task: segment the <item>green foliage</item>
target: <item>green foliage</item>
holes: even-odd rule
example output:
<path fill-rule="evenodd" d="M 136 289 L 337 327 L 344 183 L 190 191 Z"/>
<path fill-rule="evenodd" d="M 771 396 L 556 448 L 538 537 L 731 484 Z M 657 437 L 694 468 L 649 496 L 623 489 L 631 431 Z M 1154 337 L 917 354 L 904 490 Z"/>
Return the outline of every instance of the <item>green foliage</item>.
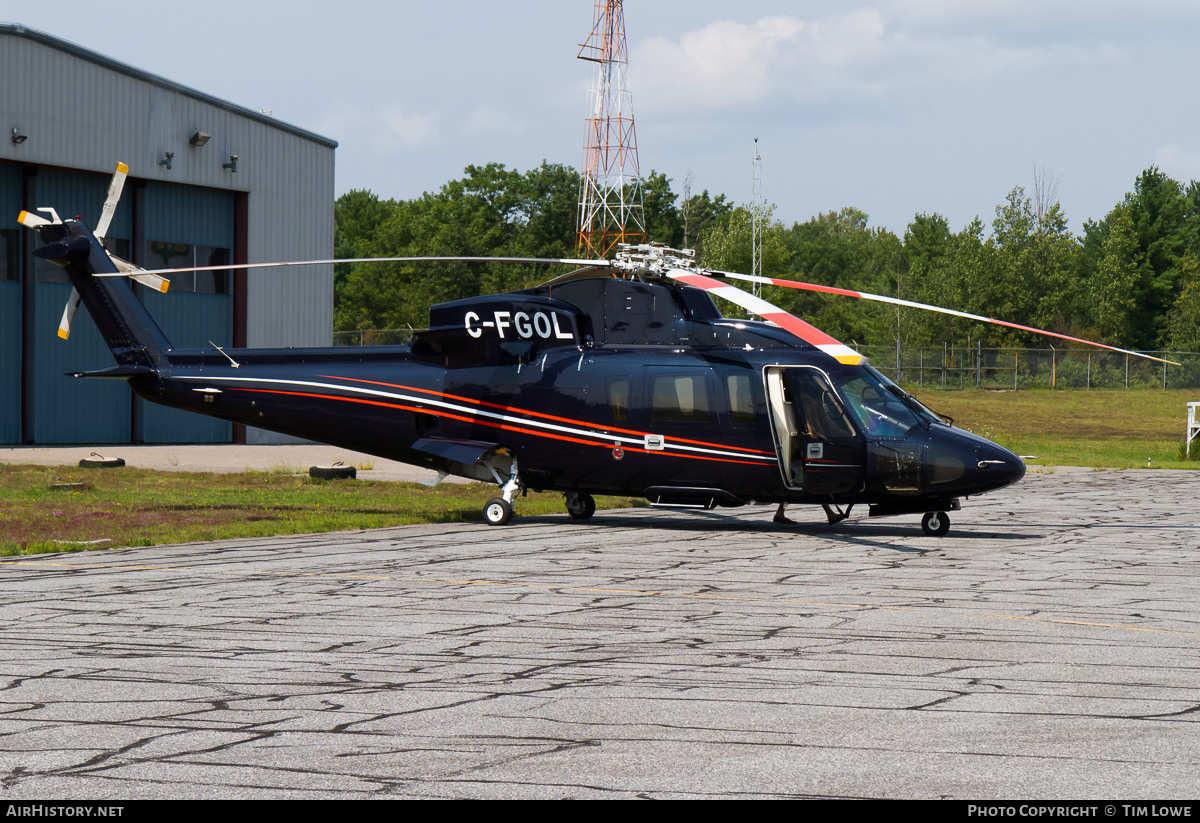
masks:
<path fill-rule="evenodd" d="M 409 201 L 381 201 L 370 192 L 352 191 L 337 200 L 335 245 L 339 257 L 449 257 L 453 256 L 558 258 L 575 256 L 579 175 L 571 167 L 546 163 L 523 174 L 497 163 L 466 167 L 463 178 L 446 183 L 440 190 Z M 429 305 L 465 297 L 532 287 L 559 273 L 547 265 L 449 262 L 398 263 L 338 265 L 334 328 L 340 330 L 421 327 L 427 324 Z M 652 171 L 641 185 L 648 238 L 678 246 L 685 240 L 685 227 L 705 224 L 731 210 L 723 195 L 712 199 L 707 191 L 681 201 L 665 175 Z"/>
<path fill-rule="evenodd" d="M 1079 278 L 1089 283 L 1091 294 L 1107 296 L 1096 304 L 1093 319 L 1104 329 L 1111 329 L 1115 344 L 1133 348 L 1157 348 L 1167 344 L 1175 333 L 1168 330 L 1168 315 L 1180 299 L 1185 277 L 1185 259 L 1200 257 L 1200 190 L 1194 182 L 1185 188 L 1153 166 L 1137 177 L 1134 190 L 1100 222 L 1089 221 L 1085 224 Z"/>
<path fill-rule="evenodd" d="M 868 228 L 868 215 L 857 208 L 849 207 L 816 216 L 803 223 L 795 223 L 786 234 L 789 261 L 786 271 L 797 279 L 819 284 L 905 298 L 910 298 L 902 241 L 888 230 Z M 789 291 L 780 295 L 781 305 L 838 338 L 864 345 L 892 343 L 898 334 L 905 335 L 908 313 L 898 313 L 896 307 L 810 292 Z"/>
<path fill-rule="evenodd" d="M 523 174 L 495 163 L 482 166 L 468 166 L 462 179 L 446 183 L 438 193 L 392 204 L 385 217 L 372 213 L 376 222 L 372 230 L 357 229 L 352 247 L 357 256 L 379 257 L 462 256 L 560 257 L 573 255 L 578 174 L 567 166 L 546 163 Z M 340 330 L 426 326 L 429 305 L 484 293 L 526 288 L 548 279 L 550 269 L 538 264 L 486 264 L 455 262 L 423 262 L 415 263 L 350 264 L 335 310 L 335 327 Z M 349 232 L 344 244 L 339 234 L 338 244 L 350 245 Z"/>
<path fill-rule="evenodd" d="M 1109 229 L 1102 243 L 1099 263 L 1089 283 L 1095 320 L 1105 338 L 1125 340 L 1130 337 L 1132 319 L 1137 307 L 1134 292 L 1135 285 L 1142 275 L 1136 262 L 1137 244 L 1130 208 L 1119 206 L 1110 215 Z"/>
<path fill-rule="evenodd" d="M 1200 265 L 1190 253 L 1180 261 L 1179 268 L 1183 286 L 1167 318 L 1167 344 L 1172 351 L 1200 351 Z"/>
<path fill-rule="evenodd" d="M 1082 237 L 1073 237 L 1060 206 L 1039 195 L 1037 204 L 1016 186 L 996 209 L 990 228 L 977 218 L 957 232 L 937 213 L 915 215 L 901 238 L 886 229 L 870 227 L 867 214 L 850 206 L 785 227 L 768 207 L 762 215 L 763 273 L 927 303 L 1130 348 L 1200 349 L 1200 184 L 1183 186 L 1153 167 L 1139 175 L 1132 191 L 1100 222 L 1087 221 Z M 462 178 L 410 201 L 381 200 L 370 191 L 351 191 L 335 204 L 337 256 L 475 256 L 574 257 L 579 177 L 571 167 L 546 163 L 525 173 L 494 164 L 467 167 Z M 545 265 L 429 262 L 337 266 L 335 324 L 341 330 L 426 326 L 429 305 L 458 298 L 530 287 L 558 273 Z M 915 309 L 791 289 L 765 287 L 763 296 L 839 338 L 860 345 L 970 345 L 979 340 L 985 347 L 1044 345 L 1046 339 L 1028 332 Z M 734 208 L 724 195 L 693 194 L 690 174 L 678 194 L 666 175 L 653 171 L 641 182 L 647 238 L 678 247 L 695 247 L 702 264 L 725 270 L 751 272 L 751 213 L 746 207 Z"/>

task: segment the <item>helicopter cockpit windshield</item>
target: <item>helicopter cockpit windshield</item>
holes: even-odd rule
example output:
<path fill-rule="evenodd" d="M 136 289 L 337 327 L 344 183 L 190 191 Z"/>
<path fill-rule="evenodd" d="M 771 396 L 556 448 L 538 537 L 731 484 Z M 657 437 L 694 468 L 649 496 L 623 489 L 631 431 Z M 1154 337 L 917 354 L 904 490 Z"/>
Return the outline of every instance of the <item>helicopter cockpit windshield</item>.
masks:
<path fill-rule="evenodd" d="M 903 437 L 914 427 L 940 421 L 937 415 L 869 365 L 861 370 L 834 376 L 835 381 L 840 377 L 839 387 L 851 410 L 867 435 L 874 438 L 890 438 Z"/>

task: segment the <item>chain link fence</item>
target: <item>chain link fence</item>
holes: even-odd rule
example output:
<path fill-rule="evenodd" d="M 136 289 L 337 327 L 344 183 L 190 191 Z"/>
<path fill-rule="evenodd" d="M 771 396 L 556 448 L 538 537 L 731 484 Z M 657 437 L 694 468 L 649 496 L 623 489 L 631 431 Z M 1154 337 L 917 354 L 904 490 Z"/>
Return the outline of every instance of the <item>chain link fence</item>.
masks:
<path fill-rule="evenodd" d="M 386 329 L 380 330 L 367 329 L 351 331 L 334 331 L 333 336 L 333 346 L 372 346 L 405 345 L 409 343 L 414 330 L 410 329 Z"/>
<path fill-rule="evenodd" d="M 972 347 L 906 347 L 898 344 L 894 346 L 856 346 L 857 350 L 868 357 L 872 365 L 898 384 L 947 389 L 988 388 L 1028 389 L 1033 388 L 1085 389 L 1139 388 L 1185 389 L 1200 388 L 1200 353 L 1147 351 L 1143 353 L 1183 364 L 1175 366 L 1104 350 L 1068 349 L 985 348 L 979 345 Z M 333 336 L 334 346 L 408 345 L 413 333 L 411 329 L 336 331 Z"/>
<path fill-rule="evenodd" d="M 982 388 L 1001 389 L 1057 388 L 1062 389 L 1099 389 L 1132 388 L 1191 389 L 1200 387 L 1200 353 L 1149 351 L 1141 353 L 1181 363 L 1176 366 L 1110 351 L 1079 349 L 1030 349 L 970 347 L 905 347 L 862 346 L 857 349 L 869 358 L 871 364 L 899 384 L 948 389 Z"/>

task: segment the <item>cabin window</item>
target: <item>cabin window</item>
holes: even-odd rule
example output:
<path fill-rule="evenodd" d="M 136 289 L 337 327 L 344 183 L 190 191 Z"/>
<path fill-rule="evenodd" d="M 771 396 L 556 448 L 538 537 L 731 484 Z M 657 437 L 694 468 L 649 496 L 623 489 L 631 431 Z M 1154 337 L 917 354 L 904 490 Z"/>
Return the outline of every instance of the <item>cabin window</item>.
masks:
<path fill-rule="evenodd" d="M 814 369 L 801 368 L 789 370 L 788 376 L 793 395 L 798 401 L 811 440 L 838 444 L 849 444 L 855 442 L 857 434 L 842 403 L 822 374 Z"/>
<path fill-rule="evenodd" d="M 667 375 L 655 377 L 652 384 L 652 422 L 665 422 L 706 423 L 710 421 L 710 412 L 704 374 L 694 375 Z"/>
<path fill-rule="evenodd" d="M 893 384 L 887 378 L 868 368 L 843 379 L 841 389 L 851 409 L 864 431 L 876 437 L 902 437 L 923 421 L 919 412 L 925 408 Z M 935 414 L 925 410 L 928 421 L 937 421 Z"/>
<path fill-rule="evenodd" d="M 628 419 L 630 405 L 630 378 L 613 378 L 608 381 L 608 392 L 609 402 L 612 413 L 612 419 L 616 421 L 624 421 Z"/>
<path fill-rule="evenodd" d="M 726 387 L 731 420 L 735 426 L 753 426 L 755 422 L 755 411 L 750 376 L 745 374 L 731 374 L 726 376 Z"/>

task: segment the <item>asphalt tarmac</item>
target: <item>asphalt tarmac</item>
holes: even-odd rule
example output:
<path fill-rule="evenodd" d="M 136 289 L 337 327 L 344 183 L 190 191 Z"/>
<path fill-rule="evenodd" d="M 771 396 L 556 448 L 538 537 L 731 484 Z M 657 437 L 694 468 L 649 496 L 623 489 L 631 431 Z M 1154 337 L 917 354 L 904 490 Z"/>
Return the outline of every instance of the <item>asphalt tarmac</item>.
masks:
<path fill-rule="evenodd" d="M 5 798 L 724 798 L 847 797 L 996 799 L 1195 798 L 1200 792 L 1200 578 L 1197 573 L 1199 475 L 1187 471 L 1034 471 L 1011 489 L 965 502 L 946 538 L 925 537 L 915 517 L 824 524 L 819 509 L 788 509 L 803 524 L 773 526 L 771 506 L 693 514 L 644 509 L 600 513 L 584 524 L 559 516 L 520 518 L 507 527 L 451 525 L 4 559 L 0 564 L 0 780 Z"/>

